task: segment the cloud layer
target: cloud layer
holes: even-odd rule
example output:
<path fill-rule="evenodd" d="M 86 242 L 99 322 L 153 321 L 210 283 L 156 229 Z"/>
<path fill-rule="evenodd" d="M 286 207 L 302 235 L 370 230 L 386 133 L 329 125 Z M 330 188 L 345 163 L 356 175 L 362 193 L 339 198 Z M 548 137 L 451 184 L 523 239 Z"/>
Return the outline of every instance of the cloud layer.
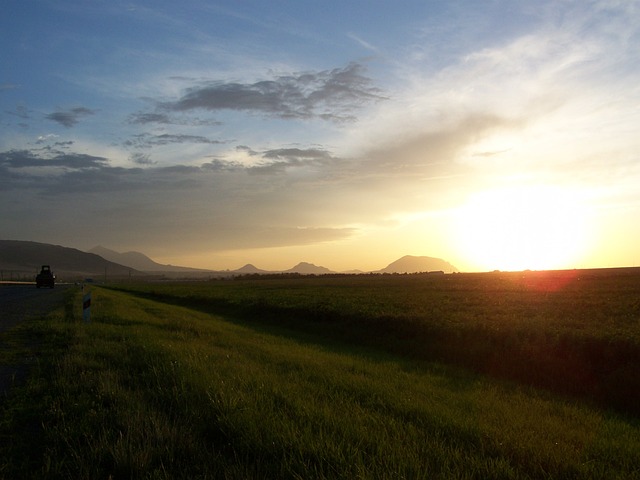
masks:
<path fill-rule="evenodd" d="M 172 244 L 224 250 L 315 244 L 348 238 L 359 233 L 354 225 L 391 215 L 399 209 L 407 211 L 407 201 L 415 197 L 425 186 L 425 179 L 431 178 L 431 196 L 445 195 L 444 187 L 438 179 L 462 173 L 450 159 L 476 135 L 502 126 L 502 120 L 491 118 L 471 118 L 448 131 L 432 132 L 386 150 L 376 151 L 360 158 L 339 158 L 326 149 L 289 147 L 259 151 L 243 145 L 236 148 L 253 159 L 251 164 L 214 159 L 197 166 L 152 166 L 147 156 L 140 155 L 134 159 L 135 167 L 113 167 L 106 158 L 57 150 L 12 150 L 0 154 L 0 171 L 5 200 L 21 194 L 29 206 L 22 214 L 31 217 L 30 225 L 38 221 L 42 230 L 59 228 L 59 219 L 73 212 L 74 219 L 91 225 L 92 236 L 120 245 L 144 231 L 146 245 Z M 11 202 L 4 202 L 3 215 L 10 215 Z"/>

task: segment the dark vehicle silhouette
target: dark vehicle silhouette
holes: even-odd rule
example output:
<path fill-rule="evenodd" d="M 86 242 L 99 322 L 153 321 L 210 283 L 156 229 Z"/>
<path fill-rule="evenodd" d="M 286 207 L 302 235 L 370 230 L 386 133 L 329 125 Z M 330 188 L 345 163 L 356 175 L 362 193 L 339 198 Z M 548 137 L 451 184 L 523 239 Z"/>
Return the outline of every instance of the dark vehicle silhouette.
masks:
<path fill-rule="evenodd" d="M 55 282 L 55 276 L 51 270 L 49 265 L 42 265 L 40 273 L 36 277 L 36 284 L 37 288 L 44 287 L 54 288 Z"/>

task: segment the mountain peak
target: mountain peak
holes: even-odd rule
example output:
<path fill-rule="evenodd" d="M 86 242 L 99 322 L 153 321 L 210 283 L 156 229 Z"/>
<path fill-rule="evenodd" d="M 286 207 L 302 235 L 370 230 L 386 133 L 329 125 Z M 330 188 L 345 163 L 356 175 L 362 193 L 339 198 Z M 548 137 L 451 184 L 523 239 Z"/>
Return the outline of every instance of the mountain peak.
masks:
<path fill-rule="evenodd" d="M 258 268 L 256 267 L 252 264 L 249 263 L 234 271 L 236 273 L 250 274 L 257 273 L 266 273 L 266 271 Z"/>
<path fill-rule="evenodd" d="M 413 273 L 439 271 L 447 273 L 458 272 L 457 268 L 444 260 L 439 258 L 424 256 L 406 255 L 391 263 L 386 267 L 378 272 L 383 273 Z"/>
<path fill-rule="evenodd" d="M 332 271 L 325 267 L 315 265 L 311 263 L 305 262 L 300 262 L 295 266 L 290 269 L 285 271 L 285 273 L 313 274 L 322 274 L 333 273 Z"/>
<path fill-rule="evenodd" d="M 120 253 L 102 246 L 97 246 L 88 251 L 91 253 L 98 255 L 107 260 L 131 267 L 137 270 L 145 272 L 170 272 L 179 273 L 200 271 L 205 272 L 205 270 L 191 268 L 160 264 L 156 262 L 143 253 L 133 251 L 129 251 L 124 253 Z"/>
<path fill-rule="evenodd" d="M 124 253 L 120 253 L 102 246 L 97 246 L 88 251 L 111 261 L 122 264 L 141 271 L 155 271 L 160 270 L 163 266 L 157 263 L 142 253 L 131 251 Z"/>
<path fill-rule="evenodd" d="M 119 253 L 115 251 L 107 248 L 101 245 L 97 245 L 86 252 L 96 254 L 102 256 L 103 252 L 105 254 L 117 254 Z"/>

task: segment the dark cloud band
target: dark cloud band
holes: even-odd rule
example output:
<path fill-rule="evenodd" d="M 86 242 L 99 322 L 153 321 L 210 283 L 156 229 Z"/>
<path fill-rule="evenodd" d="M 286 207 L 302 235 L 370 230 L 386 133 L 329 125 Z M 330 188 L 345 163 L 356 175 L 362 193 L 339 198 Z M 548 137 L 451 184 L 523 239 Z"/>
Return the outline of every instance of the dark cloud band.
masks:
<path fill-rule="evenodd" d="M 302 119 L 317 118 L 335 121 L 344 121 L 352 118 L 352 111 L 368 103 L 384 99 L 380 90 L 372 86 L 369 78 L 364 75 L 364 67 L 357 63 L 352 63 L 344 68 L 286 76 L 281 76 L 253 83 L 239 83 L 209 82 L 203 85 L 190 88 L 181 98 L 173 102 L 162 103 L 161 107 L 169 111 L 183 112 L 198 109 L 213 111 L 222 110 L 253 111 L 281 118 L 298 118 Z"/>

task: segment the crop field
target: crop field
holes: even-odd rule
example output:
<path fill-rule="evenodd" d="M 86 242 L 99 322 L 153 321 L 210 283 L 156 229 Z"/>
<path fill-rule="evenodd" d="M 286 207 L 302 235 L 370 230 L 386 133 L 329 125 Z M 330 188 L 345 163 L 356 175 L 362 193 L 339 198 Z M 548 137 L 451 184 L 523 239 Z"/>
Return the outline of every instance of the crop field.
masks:
<path fill-rule="evenodd" d="M 640 270 L 501 273 L 433 276 L 429 275 L 305 277 L 223 281 L 199 284 L 141 284 L 123 288 L 151 298 L 215 312 L 225 311 L 254 323 L 279 325 L 358 345 L 367 345 L 413 359 L 453 363 L 479 372 L 594 400 L 604 406 L 640 414 L 640 375 L 636 375 L 640 361 Z"/>
<path fill-rule="evenodd" d="M 4 361 L 11 356 L 33 358 L 30 378 L 0 403 L 0 478 L 284 478 L 625 479 L 640 478 L 640 389 L 638 370 L 640 355 L 640 275 L 632 270 L 606 273 L 580 271 L 437 275 L 396 275 L 245 278 L 204 282 L 138 283 L 93 287 L 92 322 L 81 322 L 80 290 L 70 292 L 66 305 L 45 318 L 30 321 L 2 335 Z"/>

